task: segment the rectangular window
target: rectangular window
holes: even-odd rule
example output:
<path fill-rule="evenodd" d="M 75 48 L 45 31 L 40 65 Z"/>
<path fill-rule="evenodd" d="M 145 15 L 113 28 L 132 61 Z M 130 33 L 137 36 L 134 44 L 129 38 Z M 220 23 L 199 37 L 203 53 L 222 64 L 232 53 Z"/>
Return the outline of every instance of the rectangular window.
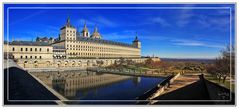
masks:
<path fill-rule="evenodd" d="M 35 56 L 35 59 L 37 59 L 37 56 Z"/>
<path fill-rule="evenodd" d="M 40 56 L 39 58 L 41 59 L 43 57 Z"/>
<path fill-rule="evenodd" d="M 47 52 L 49 52 L 49 48 L 47 48 Z"/>
<path fill-rule="evenodd" d="M 25 51 L 28 51 L 28 48 L 25 48 Z"/>
<path fill-rule="evenodd" d="M 21 60 L 23 57 L 24 56 L 21 56 Z"/>
<path fill-rule="evenodd" d="M 37 51 L 37 48 L 35 48 L 35 51 Z"/>
<path fill-rule="evenodd" d="M 30 56 L 30 59 L 32 59 L 32 56 Z"/>
<path fill-rule="evenodd" d="M 21 48 L 21 51 L 23 51 L 23 48 Z"/>
<path fill-rule="evenodd" d="M 30 48 L 30 51 L 32 51 L 32 48 Z"/>
<path fill-rule="evenodd" d="M 38 50 L 41 51 L 41 48 Z"/>
<path fill-rule="evenodd" d="M 27 59 L 27 56 L 24 57 Z"/>
<path fill-rule="evenodd" d="M 12 51 L 15 51 L 15 48 L 13 46 Z"/>

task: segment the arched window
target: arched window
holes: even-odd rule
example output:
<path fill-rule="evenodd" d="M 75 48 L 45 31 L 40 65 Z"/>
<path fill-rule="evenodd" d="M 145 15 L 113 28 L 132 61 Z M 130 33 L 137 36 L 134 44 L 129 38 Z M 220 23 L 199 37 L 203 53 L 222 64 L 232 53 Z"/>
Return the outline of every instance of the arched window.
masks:
<path fill-rule="evenodd" d="M 15 48 L 13 46 L 12 51 L 15 51 Z"/>
<path fill-rule="evenodd" d="M 25 48 L 25 51 L 28 51 L 28 48 Z"/>

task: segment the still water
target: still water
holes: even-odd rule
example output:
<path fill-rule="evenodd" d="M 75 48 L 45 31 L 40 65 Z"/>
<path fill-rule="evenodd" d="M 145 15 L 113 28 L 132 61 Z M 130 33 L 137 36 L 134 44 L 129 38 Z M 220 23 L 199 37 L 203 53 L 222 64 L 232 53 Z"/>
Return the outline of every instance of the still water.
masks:
<path fill-rule="evenodd" d="M 65 97 L 70 100 L 133 100 L 137 97 L 142 95 L 142 94 L 150 89 L 151 89 L 161 82 L 164 78 L 141 77 L 126 76 L 111 74 L 100 73 L 81 71 L 73 71 L 69 72 L 39 72 L 31 73 L 34 75 L 44 82 L 46 84 L 58 92 Z"/>

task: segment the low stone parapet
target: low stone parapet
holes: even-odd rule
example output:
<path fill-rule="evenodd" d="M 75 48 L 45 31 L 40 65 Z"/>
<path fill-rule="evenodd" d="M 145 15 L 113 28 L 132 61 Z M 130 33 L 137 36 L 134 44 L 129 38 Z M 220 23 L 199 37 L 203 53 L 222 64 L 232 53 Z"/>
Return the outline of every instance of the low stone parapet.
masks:
<path fill-rule="evenodd" d="M 165 89 L 169 87 L 172 82 L 180 76 L 180 73 L 176 74 L 178 75 L 171 75 L 166 78 L 160 83 L 155 87 L 151 89 L 146 92 L 141 96 L 140 95 L 137 99 L 136 97 L 136 100 L 151 100 L 160 95 L 164 92 Z"/>

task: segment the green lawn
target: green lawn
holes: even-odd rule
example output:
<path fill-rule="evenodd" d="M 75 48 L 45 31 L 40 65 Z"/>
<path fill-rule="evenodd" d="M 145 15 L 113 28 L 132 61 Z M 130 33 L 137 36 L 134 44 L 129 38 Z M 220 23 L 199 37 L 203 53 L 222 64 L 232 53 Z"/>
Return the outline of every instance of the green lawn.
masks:
<path fill-rule="evenodd" d="M 222 86 L 226 87 L 226 88 L 230 89 L 230 85 L 230 81 L 225 81 L 225 83 L 223 83 L 221 79 L 220 83 L 219 81 L 215 76 L 209 75 L 205 75 L 205 78 L 210 81 L 221 85 Z M 236 85 L 232 83 L 232 87 L 231 88 L 232 88 L 232 92 L 234 92 L 235 86 Z"/>
<path fill-rule="evenodd" d="M 126 68 L 139 71 L 141 70 L 142 71 L 152 70 L 152 69 L 145 67 L 138 67 L 134 65 L 129 65 L 124 67 L 126 67 Z"/>

